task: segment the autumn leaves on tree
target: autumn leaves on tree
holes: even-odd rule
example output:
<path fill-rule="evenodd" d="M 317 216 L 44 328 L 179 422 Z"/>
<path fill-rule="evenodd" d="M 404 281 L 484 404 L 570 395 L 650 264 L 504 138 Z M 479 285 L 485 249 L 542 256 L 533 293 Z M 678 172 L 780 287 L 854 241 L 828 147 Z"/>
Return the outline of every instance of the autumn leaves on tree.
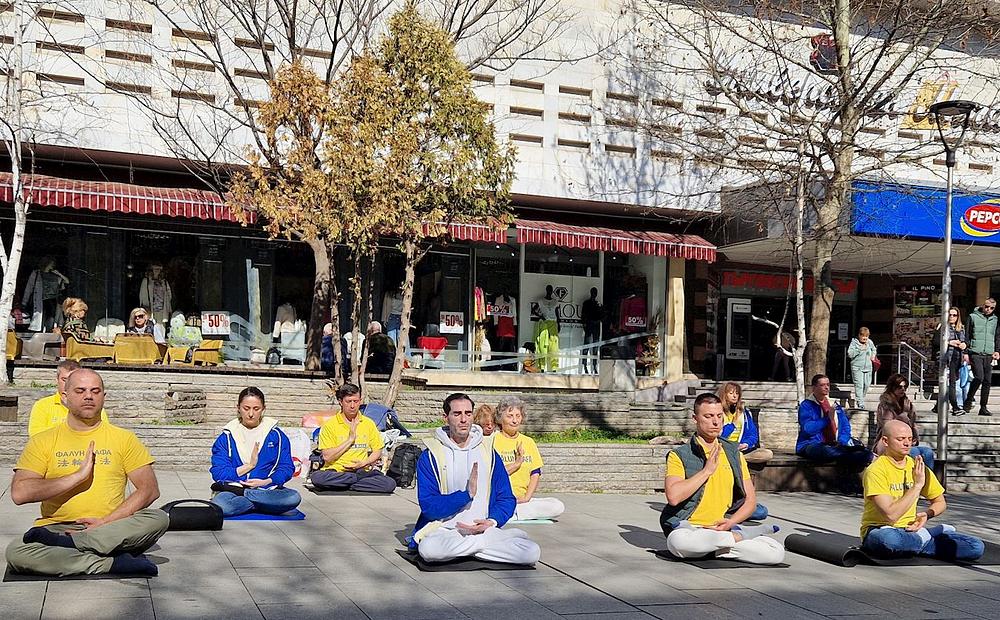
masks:
<path fill-rule="evenodd" d="M 412 2 L 390 19 L 387 33 L 373 48 L 363 51 L 329 86 L 301 61 L 282 67 L 271 84 L 271 97 L 259 110 L 258 119 L 269 147 L 263 151 L 253 150 L 249 167 L 233 181 L 229 205 L 246 220 L 254 213 L 272 236 L 301 239 L 330 248 L 343 245 L 350 261 L 330 260 L 329 290 L 314 290 L 314 295 L 331 308 L 335 344 L 339 339 L 335 269 L 351 269 L 353 343 L 371 312 L 371 265 L 378 251 L 379 240 L 396 239 L 405 257 L 401 342 L 408 341 L 416 266 L 432 242 L 443 241 L 449 222 L 489 223 L 504 229 L 510 221 L 509 193 L 516 158 L 512 147 L 498 142 L 484 106 L 475 96 L 469 71 L 456 55 L 451 34 L 421 16 Z M 403 347 L 398 347 L 386 402 L 391 405 L 397 392 L 403 364 Z M 340 359 L 334 376 L 342 377 Z M 355 379 L 362 369 L 354 368 Z"/>

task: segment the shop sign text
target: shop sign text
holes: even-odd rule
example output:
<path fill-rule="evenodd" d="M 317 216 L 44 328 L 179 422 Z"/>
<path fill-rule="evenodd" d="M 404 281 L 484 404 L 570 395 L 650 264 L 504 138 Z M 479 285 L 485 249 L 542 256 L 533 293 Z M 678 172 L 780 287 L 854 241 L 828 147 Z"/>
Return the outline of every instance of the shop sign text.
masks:
<path fill-rule="evenodd" d="M 203 335 L 223 335 L 227 336 L 230 335 L 230 314 L 226 312 L 214 311 L 204 311 L 202 314 L 202 325 L 201 330 Z"/>
<path fill-rule="evenodd" d="M 464 316 L 464 312 L 449 312 L 441 311 L 439 319 L 439 332 L 442 334 L 465 334 Z"/>

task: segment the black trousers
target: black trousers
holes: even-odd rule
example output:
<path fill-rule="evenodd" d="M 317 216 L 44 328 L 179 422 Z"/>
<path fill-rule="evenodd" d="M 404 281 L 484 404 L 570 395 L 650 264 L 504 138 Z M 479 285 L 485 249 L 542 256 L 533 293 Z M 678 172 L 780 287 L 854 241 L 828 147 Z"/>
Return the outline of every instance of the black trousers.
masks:
<path fill-rule="evenodd" d="M 988 354 L 969 353 L 970 363 L 973 378 L 970 384 L 969 397 L 964 404 L 964 410 L 970 411 L 975 401 L 978 400 L 981 411 L 987 409 L 988 402 L 991 385 L 992 369 L 992 356 Z M 981 393 L 981 397 L 977 399 L 976 394 L 981 385 L 982 388 Z"/>

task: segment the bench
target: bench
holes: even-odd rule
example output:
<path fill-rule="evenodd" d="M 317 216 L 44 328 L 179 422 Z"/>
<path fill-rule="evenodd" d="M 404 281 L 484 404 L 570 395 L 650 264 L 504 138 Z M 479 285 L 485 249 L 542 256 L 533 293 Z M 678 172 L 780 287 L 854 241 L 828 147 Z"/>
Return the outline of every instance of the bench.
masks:
<path fill-rule="evenodd" d="M 776 453 L 765 467 L 754 473 L 754 486 L 759 491 L 802 491 L 824 493 L 843 493 L 852 494 L 860 492 L 861 488 L 860 472 L 836 463 L 821 463 L 803 458 L 792 453 Z"/>

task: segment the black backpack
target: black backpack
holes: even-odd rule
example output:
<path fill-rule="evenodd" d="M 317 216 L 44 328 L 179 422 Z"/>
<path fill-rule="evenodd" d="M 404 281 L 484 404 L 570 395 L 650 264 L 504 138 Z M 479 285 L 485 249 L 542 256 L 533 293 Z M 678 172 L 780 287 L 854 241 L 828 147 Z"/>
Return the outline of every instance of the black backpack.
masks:
<path fill-rule="evenodd" d="M 417 462 L 423 450 L 417 444 L 409 443 L 402 443 L 395 447 L 387 472 L 388 477 L 392 478 L 396 483 L 398 487 L 405 488 L 410 488 L 414 485 L 415 481 Z"/>

